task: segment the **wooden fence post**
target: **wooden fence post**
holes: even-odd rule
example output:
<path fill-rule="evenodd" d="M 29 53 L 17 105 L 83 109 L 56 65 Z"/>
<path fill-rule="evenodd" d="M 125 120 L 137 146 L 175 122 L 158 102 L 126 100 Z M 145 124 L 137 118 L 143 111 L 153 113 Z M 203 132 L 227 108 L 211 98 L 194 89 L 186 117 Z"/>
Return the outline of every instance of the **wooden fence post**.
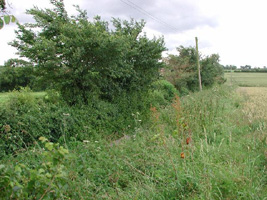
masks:
<path fill-rule="evenodd" d="M 201 80 L 200 67 L 199 59 L 198 44 L 198 39 L 199 38 L 195 37 L 196 44 L 196 48 L 197 60 L 198 73 L 199 83 L 199 88 L 201 92 L 202 90 L 202 84 Z"/>

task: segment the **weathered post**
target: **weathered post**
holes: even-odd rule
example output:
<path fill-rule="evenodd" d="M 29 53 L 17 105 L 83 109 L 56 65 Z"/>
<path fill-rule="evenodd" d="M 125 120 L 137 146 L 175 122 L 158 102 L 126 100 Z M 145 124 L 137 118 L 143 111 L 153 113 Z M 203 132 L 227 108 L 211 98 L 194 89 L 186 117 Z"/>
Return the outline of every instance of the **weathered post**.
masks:
<path fill-rule="evenodd" d="M 199 38 L 195 37 L 196 44 L 196 48 L 197 60 L 198 73 L 199 83 L 199 88 L 201 92 L 202 90 L 202 84 L 201 80 L 200 67 L 199 59 L 198 44 L 198 39 Z"/>

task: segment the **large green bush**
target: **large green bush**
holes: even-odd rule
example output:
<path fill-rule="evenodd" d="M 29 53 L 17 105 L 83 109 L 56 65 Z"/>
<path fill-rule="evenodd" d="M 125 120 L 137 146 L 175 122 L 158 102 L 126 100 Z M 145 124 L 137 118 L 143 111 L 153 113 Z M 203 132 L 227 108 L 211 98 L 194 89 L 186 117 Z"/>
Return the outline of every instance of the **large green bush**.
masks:
<path fill-rule="evenodd" d="M 130 22 L 117 19 L 112 20 L 113 29 L 109 29 L 108 22 L 103 21 L 100 17 L 96 17 L 92 20 L 87 19 L 86 12 L 78 9 L 79 13 L 77 16 L 69 17 L 66 11 L 62 0 L 50 0 L 54 7 L 53 9 L 42 9 L 34 8 L 27 11 L 28 14 L 32 15 L 36 22 L 32 24 L 18 25 L 17 35 L 17 39 L 10 44 L 17 49 L 21 56 L 29 59 L 37 68 L 40 76 L 43 80 L 53 83 L 54 87 L 60 92 L 67 103 L 73 105 L 79 103 L 87 103 L 96 98 L 110 102 L 114 102 L 119 97 L 125 94 L 135 93 L 139 93 L 139 97 L 146 92 L 153 81 L 158 78 L 158 72 L 162 65 L 160 61 L 162 50 L 165 50 L 163 38 L 155 39 L 149 39 L 146 35 L 142 33 L 145 23 L 132 20 Z M 34 27 L 39 28 L 34 31 Z"/>

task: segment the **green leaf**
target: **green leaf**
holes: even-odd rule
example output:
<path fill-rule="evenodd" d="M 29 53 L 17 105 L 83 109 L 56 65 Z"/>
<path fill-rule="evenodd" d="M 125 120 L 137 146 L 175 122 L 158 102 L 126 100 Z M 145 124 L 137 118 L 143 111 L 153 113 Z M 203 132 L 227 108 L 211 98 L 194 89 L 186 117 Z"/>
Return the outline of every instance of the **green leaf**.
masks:
<path fill-rule="evenodd" d="M 51 178 L 53 176 L 49 173 L 47 173 L 44 175 L 48 178 Z"/>
<path fill-rule="evenodd" d="M 4 26 L 4 22 L 0 17 L 0 28 L 1 30 Z"/>
<path fill-rule="evenodd" d="M 48 141 L 47 138 L 46 138 L 42 136 L 38 139 L 43 143 L 45 142 Z"/>
<path fill-rule="evenodd" d="M 11 20 L 10 16 L 8 15 L 4 15 L 4 18 L 5 24 L 9 24 Z"/>
<path fill-rule="evenodd" d="M 64 156 L 64 155 L 69 153 L 69 151 L 61 146 L 60 145 L 60 149 L 58 150 L 60 154 Z"/>
<path fill-rule="evenodd" d="M 51 142 L 49 142 L 45 144 L 45 146 L 49 151 L 53 150 L 53 143 Z"/>
<path fill-rule="evenodd" d="M 12 15 L 11 18 L 11 22 L 14 23 L 18 20 Z"/>
<path fill-rule="evenodd" d="M 40 174 L 45 172 L 46 171 L 42 168 L 41 167 L 38 171 Z"/>

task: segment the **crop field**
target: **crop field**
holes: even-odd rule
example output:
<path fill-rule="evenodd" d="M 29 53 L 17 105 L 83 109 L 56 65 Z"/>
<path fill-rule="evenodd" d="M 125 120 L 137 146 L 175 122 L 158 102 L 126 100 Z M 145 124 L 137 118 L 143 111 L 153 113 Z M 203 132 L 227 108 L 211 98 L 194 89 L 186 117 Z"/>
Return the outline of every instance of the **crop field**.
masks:
<path fill-rule="evenodd" d="M 265 164 L 267 160 L 267 134 L 266 130 L 267 116 L 267 101 L 266 103 L 267 95 L 267 88 L 265 87 L 241 87 L 236 90 L 244 99 L 246 99 L 242 108 L 242 111 L 247 118 L 249 123 L 257 123 L 257 131 L 249 135 L 252 137 L 256 138 L 264 143 L 265 148 L 264 152 L 265 156 Z"/>
<path fill-rule="evenodd" d="M 231 84 L 237 84 L 238 86 L 245 87 L 267 87 L 267 73 L 244 73 L 240 72 L 242 73 L 225 73 L 225 78 L 226 78 L 228 83 Z"/>
<path fill-rule="evenodd" d="M 244 107 L 244 111 L 246 115 L 254 119 L 261 119 L 265 121 L 267 121 L 267 101 L 266 103 L 267 95 L 267 88 L 265 87 L 241 87 L 237 90 L 240 94 L 244 95 L 247 100 Z"/>

